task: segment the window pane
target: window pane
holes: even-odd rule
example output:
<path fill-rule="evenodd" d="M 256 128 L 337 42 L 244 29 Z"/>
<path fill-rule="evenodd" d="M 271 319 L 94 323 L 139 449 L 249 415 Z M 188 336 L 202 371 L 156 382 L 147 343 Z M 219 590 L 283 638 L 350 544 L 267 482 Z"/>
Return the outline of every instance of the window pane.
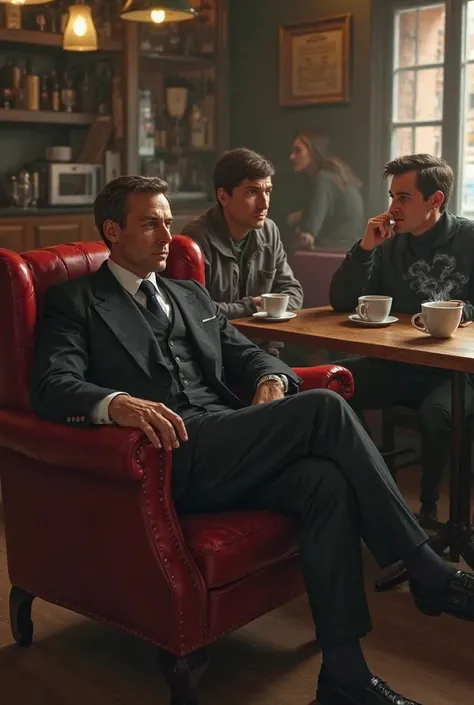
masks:
<path fill-rule="evenodd" d="M 395 79 L 394 121 L 410 121 L 414 119 L 415 115 L 415 71 L 401 71 L 396 74 Z"/>
<path fill-rule="evenodd" d="M 415 127 L 415 139 L 414 152 L 419 153 L 428 153 L 441 158 L 441 125 L 437 126 L 433 126 Z"/>
<path fill-rule="evenodd" d="M 401 67 L 406 66 L 411 66 L 415 64 L 416 56 L 416 40 L 417 10 L 399 11 L 396 21 L 397 22 L 398 44 L 398 55 L 396 59 L 396 64 Z"/>
<path fill-rule="evenodd" d="M 393 131 L 392 144 L 392 159 L 400 156 L 414 153 L 413 136 L 413 129 L 410 127 L 405 127 L 401 128 L 397 128 Z"/>
<path fill-rule="evenodd" d="M 395 48 L 395 63 L 397 67 L 417 66 L 444 62 L 445 10 L 445 2 L 424 7 L 398 11 L 395 16 L 395 33 L 397 44 Z"/>
<path fill-rule="evenodd" d="M 440 63 L 444 62 L 444 45 L 445 23 L 445 6 L 443 4 L 432 7 L 424 8 L 419 10 L 419 21 L 417 37 L 418 39 L 418 48 L 417 65 Z"/>
<path fill-rule="evenodd" d="M 474 2 L 471 0 L 468 3 L 466 21 L 466 56 L 467 60 L 474 60 Z"/>
<path fill-rule="evenodd" d="M 416 120 L 423 121 L 439 120 L 442 116 L 443 90 L 443 68 L 437 69 L 424 69 L 416 71 Z"/>
<path fill-rule="evenodd" d="M 465 72 L 464 103 L 464 109 L 463 132 L 461 139 L 463 158 L 462 172 L 463 176 L 462 193 L 462 215 L 473 217 L 474 213 L 474 64 L 467 64 Z M 469 33 L 469 26 L 466 26 L 466 32 Z"/>

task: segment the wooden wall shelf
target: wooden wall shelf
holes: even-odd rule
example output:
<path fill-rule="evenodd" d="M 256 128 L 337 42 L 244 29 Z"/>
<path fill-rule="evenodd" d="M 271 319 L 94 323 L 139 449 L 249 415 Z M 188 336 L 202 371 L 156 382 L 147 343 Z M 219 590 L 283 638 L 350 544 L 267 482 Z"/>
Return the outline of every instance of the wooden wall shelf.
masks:
<path fill-rule="evenodd" d="M 74 113 L 47 111 L 33 111 L 14 109 L 0 109 L 0 122 L 11 123 L 22 123 L 61 124 L 74 126 L 89 125 L 95 121 L 97 115 L 82 113 Z"/>
<path fill-rule="evenodd" d="M 14 44 L 35 45 L 45 47 L 52 47 L 62 49 L 62 35 L 57 33 L 50 33 L 26 30 L 22 29 L 0 29 L 0 44 Z M 99 42 L 99 51 L 113 52 L 117 52 L 121 51 L 122 47 L 119 41 L 111 39 L 107 39 Z M 83 52 L 84 55 L 92 55 L 97 52 Z"/>
<path fill-rule="evenodd" d="M 215 58 L 212 56 L 190 56 L 167 54 L 154 51 L 148 51 L 140 50 L 140 59 L 143 61 L 166 63 L 185 68 L 209 68 L 215 66 Z"/>

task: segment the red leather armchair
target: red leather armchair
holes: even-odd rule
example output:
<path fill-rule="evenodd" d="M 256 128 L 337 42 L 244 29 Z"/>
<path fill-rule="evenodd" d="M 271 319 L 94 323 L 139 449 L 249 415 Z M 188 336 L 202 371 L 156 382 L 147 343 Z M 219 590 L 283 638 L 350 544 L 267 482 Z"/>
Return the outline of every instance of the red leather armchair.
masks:
<path fill-rule="evenodd" d="M 10 602 L 13 637 L 23 647 L 32 642 L 31 604 L 35 596 L 125 630 L 159 647 L 161 667 L 172 689 L 172 705 L 190 705 L 196 702 L 193 687 L 207 660 L 203 647 L 225 634 L 294 598 L 304 590 L 298 559 L 298 524 L 293 518 L 262 511 L 233 512 L 178 518 L 171 495 L 172 454 L 156 451 L 138 430 L 110 427 L 74 429 L 40 420 L 31 410 L 28 390 L 36 322 L 44 291 L 51 285 L 97 269 L 108 254 L 102 243 L 76 243 L 18 254 L 0 249 L 0 472 L 3 498 L 9 573 L 12 585 Z M 185 236 L 174 236 L 166 274 L 176 278 L 193 278 L 204 282 L 203 262 L 198 247 Z M 330 365 L 298 371 L 306 388 L 329 387 L 348 397 L 353 393 L 350 372 Z"/>

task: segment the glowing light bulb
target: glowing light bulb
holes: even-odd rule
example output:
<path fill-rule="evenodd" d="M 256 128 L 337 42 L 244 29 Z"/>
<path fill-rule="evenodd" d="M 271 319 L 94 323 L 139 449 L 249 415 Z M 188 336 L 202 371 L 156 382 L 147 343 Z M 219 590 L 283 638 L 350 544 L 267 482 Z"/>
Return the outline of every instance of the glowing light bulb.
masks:
<path fill-rule="evenodd" d="M 151 13 L 151 18 L 154 23 L 163 23 L 165 19 L 165 11 L 163 10 L 152 10 Z"/>
<path fill-rule="evenodd" d="M 12 5 L 23 5 L 25 4 L 25 0 L 10 0 Z"/>
<path fill-rule="evenodd" d="M 85 36 L 87 29 L 87 24 L 85 18 L 80 15 L 74 21 L 73 27 L 73 31 L 76 36 L 81 37 Z"/>

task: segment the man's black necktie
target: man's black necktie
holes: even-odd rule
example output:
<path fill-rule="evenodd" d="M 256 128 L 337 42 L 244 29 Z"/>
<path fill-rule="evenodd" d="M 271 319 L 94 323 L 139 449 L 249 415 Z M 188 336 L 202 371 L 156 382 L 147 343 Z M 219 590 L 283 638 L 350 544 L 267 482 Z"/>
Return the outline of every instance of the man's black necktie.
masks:
<path fill-rule="evenodd" d="M 147 303 L 147 310 L 159 319 L 161 323 L 167 326 L 169 324 L 169 320 L 165 312 L 157 299 L 157 289 L 149 280 L 143 280 L 138 289 L 145 295 Z"/>

